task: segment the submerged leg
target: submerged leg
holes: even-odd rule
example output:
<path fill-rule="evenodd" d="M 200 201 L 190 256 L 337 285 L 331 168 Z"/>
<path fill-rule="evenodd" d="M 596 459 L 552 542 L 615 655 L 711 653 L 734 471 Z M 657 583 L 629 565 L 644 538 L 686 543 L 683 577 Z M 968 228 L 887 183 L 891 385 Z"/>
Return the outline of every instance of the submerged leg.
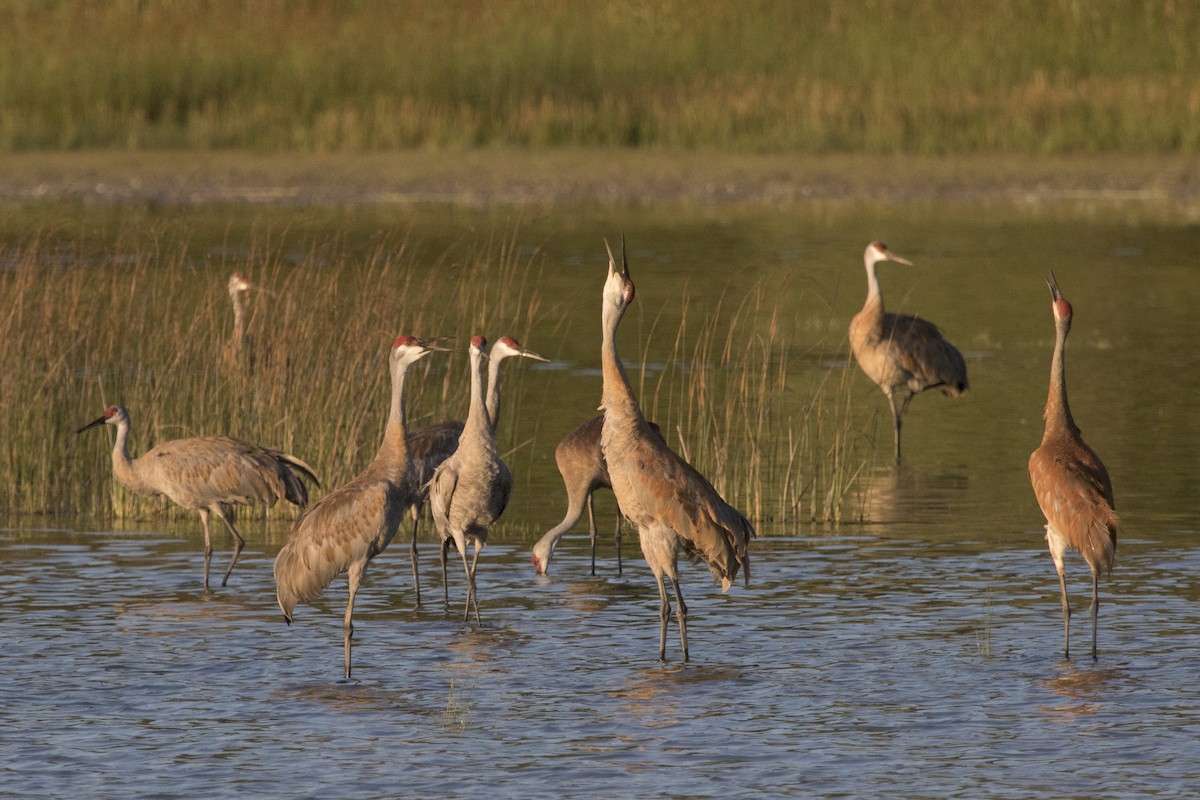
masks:
<path fill-rule="evenodd" d="M 229 518 L 227 512 L 218 505 L 217 513 L 220 518 L 225 524 L 234 540 L 234 550 L 230 561 L 222 580 L 222 586 L 226 585 L 228 579 L 244 545 L 244 541 Z"/>
<path fill-rule="evenodd" d="M 1047 538 L 1050 543 L 1051 554 L 1055 565 L 1060 585 L 1063 623 L 1064 631 L 1064 642 L 1063 646 L 1064 658 L 1069 658 L 1069 622 L 1071 614 L 1065 582 L 1065 572 L 1063 558 L 1064 550 L 1056 546 L 1058 544 L 1057 537 L 1048 526 L 1047 529 L 1048 533 Z"/>
<path fill-rule="evenodd" d="M 198 510 L 202 524 L 204 539 L 204 588 L 207 592 L 209 588 L 209 570 L 212 550 L 209 527 L 209 511 L 205 509 Z"/>
<path fill-rule="evenodd" d="M 670 613 L 670 605 L 667 596 L 663 580 L 663 575 L 661 570 L 655 570 L 655 576 L 657 583 L 660 596 L 660 637 L 659 660 L 665 662 L 665 643 L 668 621 Z"/>
<path fill-rule="evenodd" d="M 474 584 L 472 570 L 467 557 L 467 549 L 465 539 L 461 545 L 457 547 L 461 554 L 465 574 L 467 582 L 467 601 L 464 610 L 464 622 L 468 622 L 472 604 L 474 601 Z M 476 605 L 477 623 L 478 621 L 478 611 Z"/>
<path fill-rule="evenodd" d="M 894 460 L 897 465 L 901 462 L 901 411 L 897 409 L 895 399 L 893 393 L 889 391 L 887 395 L 893 419 L 894 443 Z"/>
<path fill-rule="evenodd" d="M 355 597 L 365 570 L 365 563 L 352 566 L 348 575 L 348 600 L 343 622 L 344 648 L 344 674 L 346 681 L 351 678 L 351 662 L 353 627 L 352 616 Z"/>
<path fill-rule="evenodd" d="M 440 560 L 443 581 L 444 595 L 444 603 L 447 609 L 449 604 L 448 591 L 447 568 L 447 556 L 450 540 L 447 538 L 443 538 L 441 543 Z"/>
<path fill-rule="evenodd" d="M 596 538 L 597 532 L 593 503 L 593 493 L 589 491 L 586 501 L 586 506 L 589 522 L 589 532 L 591 548 L 591 575 L 595 575 Z"/>
<path fill-rule="evenodd" d="M 689 659 L 687 640 L 686 618 L 687 612 L 686 606 L 682 597 L 680 584 L 676 573 L 670 577 L 674 586 L 677 600 L 677 617 L 680 633 L 683 659 L 686 663 Z"/>
<path fill-rule="evenodd" d="M 616 516 L 615 541 L 618 565 L 618 573 L 620 576 L 623 572 L 622 557 L 622 520 L 620 511 L 618 507 Z"/>
<path fill-rule="evenodd" d="M 1091 610 L 1092 632 L 1092 656 L 1094 660 L 1098 658 L 1097 651 L 1097 634 L 1098 612 L 1099 601 L 1098 598 L 1098 584 L 1099 574 L 1097 570 L 1092 570 L 1092 599 Z"/>
<path fill-rule="evenodd" d="M 481 624 L 479 610 L 477 600 L 477 592 L 475 578 L 477 564 L 480 553 L 485 544 L 476 538 L 474 552 L 469 572 L 470 584 L 470 596 L 475 613 L 477 625 Z M 464 558 L 465 556 L 465 546 L 464 548 Z"/>
<path fill-rule="evenodd" d="M 410 555 L 416 599 L 416 608 L 421 606 L 420 584 L 419 577 L 417 544 L 418 522 L 422 506 L 418 503 L 414 503 L 410 509 L 410 514 L 412 518 L 412 532 L 410 550 Z"/>

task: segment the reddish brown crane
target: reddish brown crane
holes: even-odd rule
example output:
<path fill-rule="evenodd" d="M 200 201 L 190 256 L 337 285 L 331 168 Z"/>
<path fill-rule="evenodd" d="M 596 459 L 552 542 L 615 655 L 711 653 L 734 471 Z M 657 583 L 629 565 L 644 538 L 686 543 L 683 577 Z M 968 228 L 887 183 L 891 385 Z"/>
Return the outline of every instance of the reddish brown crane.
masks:
<path fill-rule="evenodd" d="M 638 530 L 641 550 L 655 577 L 660 595 L 660 660 L 665 661 L 666 634 L 671 609 L 664 584 L 664 574 L 674 586 L 683 660 L 688 661 L 686 610 L 676 570 L 679 556 L 705 563 L 726 592 L 741 569 L 749 580 L 748 540 L 756 535 L 753 526 L 738 510 L 727 504 L 700 473 L 667 447 L 663 439 L 652 431 L 634 395 L 616 347 L 616 330 L 635 292 L 622 242 L 622 266 L 619 271 L 609 249 L 608 276 L 603 290 L 602 319 L 603 424 L 601 442 L 616 499 L 624 515 Z"/>
<path fill-rule="evenodd" d="M 887 396 L 893 420 L 895 463 L 901 460 L 901 419 L 914 395 L 930 388 L 939 388 L 946 396 L 957 397 L 968 388 L 967 369 L 961 353 L 943 337 L 935 325 L 919 317 L 885 312 L 876 269 L 878 262 L 887 261 L 912 266 L 910 261 L 894 253 L 882 242 L 873 242 L 865 249 L 864 260 L 868 281 L 868 293 L 862 310 L 852 318 L 849 330 L 850 347 L 861 369 Z M 895 396 L 898 392 L 903 395 L 898 408 Z"/>
<path fill-rule="evenodd" d="M 1102 461 L 1084 441 L 1068 406 L 1065 372 L 1065 347 L 1072 320 L 1073 307 L 1062 295 L 1052 273 L 1047 281 L 1051 293 L 1056 335 L 1052 358 L 1043 440 L 1029 459 L 1029 474 L 1038 503 L 1046 519 L 1046 538 L 1060 583 L 1064 635 L 1064 656 L 1069 658 L 1069 623 L 1071 612 L 1067 594 L 1063 556 L 1068 549 L 1080 552 L 1091 570 L 1092 584 L 1092 658 L 1097 656 L 1098 584 L 1100 571 L 1112 572 L 1119 527 L 1110 477 Z"/>

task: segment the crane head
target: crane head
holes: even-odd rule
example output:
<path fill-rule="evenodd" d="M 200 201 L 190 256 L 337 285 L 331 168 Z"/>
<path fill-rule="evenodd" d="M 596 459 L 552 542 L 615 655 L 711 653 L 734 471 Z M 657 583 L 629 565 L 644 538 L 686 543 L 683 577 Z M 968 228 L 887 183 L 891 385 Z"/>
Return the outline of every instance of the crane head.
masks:
<path fill-rule="evenodd" d="M 113 405 L 105 408 L 104 413 L 99 417 L 86 425 L 81 427 L 76 430 L 77 435 L 89 429 L 102 424 L 116 424 L 124 420 L 128 421 L 128 415 L 123 406 L 117 405 Z"/>
<path fill-rule="evenodd" d="M 487 344 L 486 337 L 480 335 L 476 335 L 471 338 L 469 349 L 471 353 L 481 353 L 485 351 Z"/>
<path fill-rule="evenodd" d="M 874 241 L 869 244 L 866 250 L 864 257 L 868 264 L 873 264 L 882 261 L 889 261 L 912 267 L 912 262 L 905 258 L 891 251 L 885 243 L 878 241 Z"/>
<path fill-rule="evenodd" d="M 232 274 L 228 280 L 227 287 L 230 294 L 233 295 L 239 292 L 248 291 L 255 288 L 246 275 L 242 271 L 237 271 Z"/>
<path fill-rule="evenodd" d="M 525 348 L 516 340 L 509 336 L 505 336 L 498 339 L 492 348 L 491 355 L 492 359 L 501 359 L 513 356 L 519 356 L 542 362 L 548 363 L 549 359 Z"/>
<path fill-rule="evenodd" d="M 618 301 L 620 308 L 626 307 L 633 301 L 635 294 L 635 288 L 630 276 L 624 237 L 622 234 L 622 260 L 619 272 L 614 257 L 606 239 L 605 244 L 609 256 L 608 279 L 605 286 L 605 292 L 606 298 L 612 291 L 614 300 Z"/>
<path fill-rule="evenodd" d="M 1050 290 L 1052 299 L 1052 309 L 1056 323 L 1064 323 L 1069 330 L 1073 312 L 1071 304 L 1063 296 L 1059 288 L 1055 277 L 1052 271 L 1050 271 L 1047 278 L 1047 284 Z"/>
<path fill-rule="evenodd" d="M 446 350 L 434 345 L 435 339 L 423 339 L 408 335 L 401 335 L 393 342 L 392 351 L 393 358 L 406 359 L 408 363 L 412 363 L 437 350 Z"/>

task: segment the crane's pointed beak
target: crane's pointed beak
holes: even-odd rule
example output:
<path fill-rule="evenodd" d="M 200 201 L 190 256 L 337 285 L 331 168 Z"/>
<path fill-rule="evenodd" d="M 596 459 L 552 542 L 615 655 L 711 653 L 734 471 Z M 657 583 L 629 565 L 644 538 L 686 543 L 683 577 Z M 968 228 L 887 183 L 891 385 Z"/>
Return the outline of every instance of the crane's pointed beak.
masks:
<path fill-rule="evenodd" d="M 625 237 L 622 232 L 621 242 L 622 262 L 622 275 L 626 280 L 630 280 L 630 275 L 627 255 Z"/>
<path fill-rule="evenodd" d="M 100 417 L 85 425 L 79 428 L 75 431 L 76 435 L 80 434 L 89 429 L 105 423 L 109 419 L 105 416 L 100 416 Z"/>
<path fill-rule="evenodd" d="M 550 363 L 550 359 L 544 357 L 523 347 L 521 347 L 519 351 L 520 356 L 544 363 Z"/>
<path fill-rule="evenodd" d="M 908 259 L 888 250 L 887 257 L 889 261 L 912 267 L 912 262 Z"/>
<path fill-rule="evenodd" d="M 418 338 L 419 345 L 432 352 L 449 352 L 451 348 L 441 346 L 440 342 L 451 342 L 455 340 L 455 336 L 435 336 L 437 337 Z"/>
<path fill-rule="evenodd" d="M 1051 269 L 1046 280 L 1052 297 L 1052 302 L 1057 302 L 1062 296 L 1055 277 Z"/>

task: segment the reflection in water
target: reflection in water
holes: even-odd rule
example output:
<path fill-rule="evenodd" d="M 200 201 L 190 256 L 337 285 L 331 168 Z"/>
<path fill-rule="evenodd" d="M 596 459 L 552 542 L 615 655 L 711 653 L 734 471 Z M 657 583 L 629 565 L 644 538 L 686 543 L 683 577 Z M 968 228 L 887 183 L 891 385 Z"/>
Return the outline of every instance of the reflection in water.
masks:
<path fill-rule="evenodd" d="M 1117 682 L 1124 677 L 1121 671 L 1110 667 L 1102 667 L 1095 664 L 1081 665 L 1071 661 L 1063 661 L 1056 666 L 1057 674 L 1039 683 L 1068 701 L 1064 703 L 1042 704 L 1039 708 L 1051 717 L 1070 718 L 1098 713 L 1115 692 Z"/>

